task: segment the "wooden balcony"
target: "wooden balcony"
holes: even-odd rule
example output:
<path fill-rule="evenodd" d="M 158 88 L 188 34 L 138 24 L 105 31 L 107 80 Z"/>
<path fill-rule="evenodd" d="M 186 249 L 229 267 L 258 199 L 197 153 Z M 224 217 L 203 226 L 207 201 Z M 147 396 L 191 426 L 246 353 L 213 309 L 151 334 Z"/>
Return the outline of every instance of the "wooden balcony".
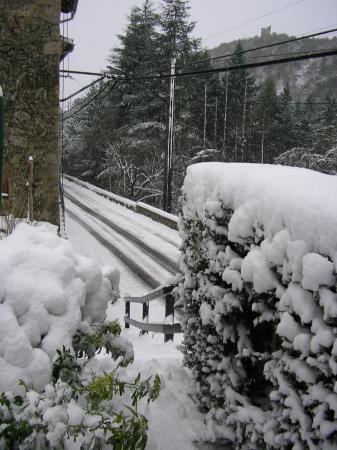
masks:
<path fill-rule="evenodd" d="M 62 61 L 69 53 L 73 51 L 75 45 L 73 39 L 68 38 L 63 36 L 60 36 L 61 42 L 61 46 L 60 61 Z"/>

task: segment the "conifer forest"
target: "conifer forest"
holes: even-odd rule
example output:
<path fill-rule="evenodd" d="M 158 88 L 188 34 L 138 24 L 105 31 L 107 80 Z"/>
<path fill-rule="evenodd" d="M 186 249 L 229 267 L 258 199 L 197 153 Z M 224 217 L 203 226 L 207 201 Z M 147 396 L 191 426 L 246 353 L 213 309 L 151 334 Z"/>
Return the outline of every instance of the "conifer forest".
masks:
<path fill-rule="evenodd" d="M 175 84 L 174 144 L 172 158 L 172 213 L 177 210 L 180 192 L 187 165 L 202 161 L 250 162 L 300 166 L 327 173 L 336 173 L 337 103 L 329 82 L 336 72 L 336 62 L 318 60 L 293 63 L 258 70 L 241 68 L 246 64 L 269 55 L 268 51 L 245 53 L 248 47 L 290 39 L 287 35 L 268 32 L 262 36 L 231 43 L 227 52 L 225 44 L 217 49 L 207 50 L 201 41 L 193 36 L 195 23 L 190 20 L 188 1 L 164 0 L 160 9 L 153 7 L 150 0 L 145 0 L 143 6 L 132 8 L 124 34 L 119 35 L 119 46 L 112 49 L 108 59 L 108 82 L 104 80 L 92 87 L 85 99 L 91 103 L 82 109 L 83 99 L 75 101 L 65 116 L 63 124 L 63 167 L 65 172 L 130 199 L 161 207 L 163 200 L 163 185 L 169 120 L 170 78 L 161 74 L 169 74 L 173 58 L 178 72 L 190 72 L 190 76 L 176 77 Z M 300 47 L 295 43 L 273 48 L 273 56 L 334 46 L 337 38 L 324 38 L 303 41 Z M 238 70 L 208 73 L 211 68 L 238 66 Z M 212 55 L 231 55 L 213 62 Z"/>

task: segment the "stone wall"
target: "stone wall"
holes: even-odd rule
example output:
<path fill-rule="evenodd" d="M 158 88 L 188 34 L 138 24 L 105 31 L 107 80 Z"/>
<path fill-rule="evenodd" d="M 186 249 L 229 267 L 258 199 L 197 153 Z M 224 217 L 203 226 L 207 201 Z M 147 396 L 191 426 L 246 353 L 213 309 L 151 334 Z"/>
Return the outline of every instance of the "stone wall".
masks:
<path fill-rule="evenodd" d="M 33 184 L 34 218 L 51 222 L 57 224 L 59 220 L 59 190 L 58 186 L 59 164 L 59 130 L 60 126 L 58 101 L 59 95 L 59 73 L 60 41 L 59 24 L 61 0 L 0 0 L 0 81 L 4 94 L 5 126 L 5 156 L 8 172 L 10 205 L 15 213 L 24 217 L 27 213 L 27 203 L 28 157 L 34 156 L 34 180 Z"/>

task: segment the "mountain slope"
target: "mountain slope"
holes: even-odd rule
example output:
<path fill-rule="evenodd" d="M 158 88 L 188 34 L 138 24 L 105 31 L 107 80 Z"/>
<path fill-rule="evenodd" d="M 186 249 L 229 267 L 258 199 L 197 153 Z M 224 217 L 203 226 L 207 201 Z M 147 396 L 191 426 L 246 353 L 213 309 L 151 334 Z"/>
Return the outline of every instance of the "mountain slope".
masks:
<path fill-rule="evenodd" d="M 288 82 L 294 99 L 304 101 L 310 95 L 312 95 L 312 99 L 323 100 L 328 96 L 332 96 L 336 94 L 337 80 L 337 55 L 313 60 L 308 60 L 301 62 L 289 63 L 267 67 L 252 70 L 258 81 L 263 81 L 269 76 L 276 81 L 278 89 L 282 89 Z M 254 62 L 267 59 L 272 59 L 275 57 L 286 57 L 293 53 L 299 54 L 310 51 L 316 52 L 318 51 L 337 48 L 337 37 L 330 38 L 312 38 L 286 44 L 269 48 L 246 54 L 245 57 L 246 62 Z M 270 27 L 261 30 L 261 35 L 239 40 L 245 50 L 287 40 L 294 37 L 284 33 L 280 34 L 272 33 Z M 227 43 L 223 43 L 209 51 L 210 57 L 216 57 L 230 53 L 234 51 L 239 41 L 237 40 Z M 212 63 L 216 67 L 222 67 L 225 63 L 226 59 L 221 59 Z"/>

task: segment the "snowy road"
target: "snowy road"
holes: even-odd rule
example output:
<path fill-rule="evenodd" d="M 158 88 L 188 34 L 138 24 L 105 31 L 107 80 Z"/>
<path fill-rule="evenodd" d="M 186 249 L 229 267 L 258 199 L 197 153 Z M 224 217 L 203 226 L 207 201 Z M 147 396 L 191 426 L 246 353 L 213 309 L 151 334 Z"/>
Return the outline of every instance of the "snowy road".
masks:
<path fill-rule="evenodd" d="M 124 295 L 141 295 L 162 284 L 169 283 L 178 270 L 179 249 L 180 239 L 177 231 L 171 229 L 105 198 L 88 189 L 69 180 L 65 180 L 66 214 L 66 222 L 67 234 L 70 240 L 79 252 L 93 258 L 101 265 L 110 265 L 119 268 L 121 275 L 120 285 L 121 297 L 120 301 L 108 311 L 108 317 L 123 320 L 125 306 L 123 300 Z M 165 307 L 163 298 L 150 302 L 149 321 L 163 322 L 165 315 Z M 131 317 L 136 320 L 142 320 L 142 304 L 131 304 Z M 138 330 L 131 327 L 132 340 L 135 348 L 139 345 Z M 162 343 L 163 335 L 154 335 L 152 340 L 147 341 L 149 345 Z M 176 336 L 176 342 L 181 341 L 181 336 Z M 177 357 L 181 358 L 181 354 L 174 351 Z M 146 340 L 142 339 L 142 346 Z"/>
<path fill-rule="evenodd" d="M 69 180 L 65 180 L 66 220 L 66 234 L 77 251 L 94 259 L 98 264 L 118 267 L 121 273 L 120 288 L 121 299 L 108 309 L 107 320 L 118 318 L 122 325 L 125 305 L 123 300 L 124 294 L 139 295 L 146 293 L 159 284 L 167 283 L 178 270 L 179 250 L 180 240 L 178 232 L 111 201 Z M 149 420 L 149 439 L 146 450 L 194 450 L 201 447 L 193 444 L 193 441 L 201 439 L 204 433 L 203 417 L 191 399 L 189 394 L 193 390 L 192 377 L 188 370 L 182 366 L 182 354 L 178 348 L 183 335 L 175 335 L 174 342 L 163 343 L 163 335 L 150 333 L 140 336 L 137 328 L 122 329 L 122 334 L 132 342 L 135 354 L 135 362 L 126 369 L 131 377 L 139 372 L 145 378 L 156 373 L 160 375 L 162 382 L 161 394 L 153 404 L 147 406 L 143 412 Z M 165 308 L 162 300 L 150 302 L 149 321 L 163 322 Z M 131 317 L 141 321 L 143 307 L 139 304 L 131 304 Z M 209 448 L 203 443 L 202 448 Z"/>
<path fill-rule="evenodd" d="M 110 249 L 130 270 L 135 275 L 152 288 L 164 283 L 178 272 L 179 244 L 178 232 L 134 212 L 122 206 L 112 202 L 81 186 L 69 181 L 65 180 L 66 209 L 70 219 L 76 222 L 99 241 L 104 247 Z"/>

